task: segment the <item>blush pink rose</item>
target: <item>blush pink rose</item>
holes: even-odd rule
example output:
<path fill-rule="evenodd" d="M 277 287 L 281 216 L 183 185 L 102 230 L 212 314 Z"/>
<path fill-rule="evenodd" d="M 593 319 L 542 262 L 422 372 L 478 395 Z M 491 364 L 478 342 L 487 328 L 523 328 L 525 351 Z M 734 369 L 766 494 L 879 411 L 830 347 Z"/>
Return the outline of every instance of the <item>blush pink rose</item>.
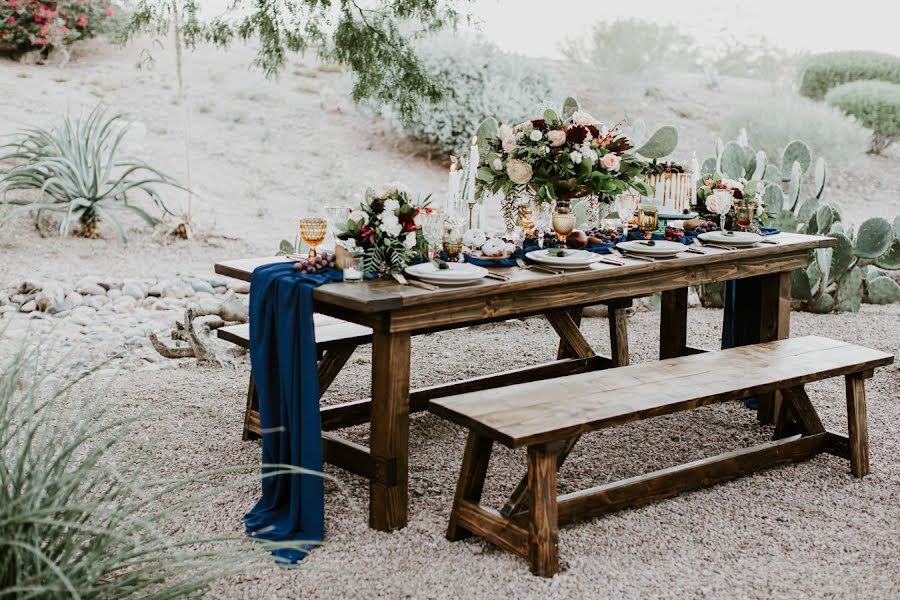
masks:
<path fill-rule="evenodd" d="M 607 170 L 612 171 L 616 171 L 619 169 L 621 162 L 621 157 L 614 153 L 610 152 L 600 158 L 600 162 L 603 167 Z"/>
<path fill-rule="evenodd" d="M 565 144 L 567 137 L 565 131 L 561 130 L 552 130 L 548 132 L 547 131 L 546 136 L 552 147 L 559 147 Z"/>

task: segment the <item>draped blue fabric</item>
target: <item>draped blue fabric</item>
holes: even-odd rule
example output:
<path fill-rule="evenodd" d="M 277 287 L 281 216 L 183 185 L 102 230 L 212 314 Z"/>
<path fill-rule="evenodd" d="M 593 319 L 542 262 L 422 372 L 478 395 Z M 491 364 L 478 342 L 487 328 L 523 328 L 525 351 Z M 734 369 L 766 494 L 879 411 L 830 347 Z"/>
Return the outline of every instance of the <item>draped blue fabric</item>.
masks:
<path fill-rule="evenodd" d="M 322 456 L 316 345 L 313 320 L 312 291 L 315 286 L 343 279 L 341 273 L 332 268 L 315 274 L 302 274 L 293 270 L 293 263 L 276 263 L 255 268 L 251 278 L 250 311 L 250 353 L 253 376 L 259 400 L 263 465 L 290 465 L 322 473 Z M 282 474 L 262 478 L 262 497 L 243 519 L 248 535 L 293 546 L 273 551 L 278 558 L 293 562 L 301 560 L 308 551 L 324 538 L 324 488 L 321 476 L 305 474 Z M 263 473 L 272 473 L 273 467 L 263 466 Z"/>

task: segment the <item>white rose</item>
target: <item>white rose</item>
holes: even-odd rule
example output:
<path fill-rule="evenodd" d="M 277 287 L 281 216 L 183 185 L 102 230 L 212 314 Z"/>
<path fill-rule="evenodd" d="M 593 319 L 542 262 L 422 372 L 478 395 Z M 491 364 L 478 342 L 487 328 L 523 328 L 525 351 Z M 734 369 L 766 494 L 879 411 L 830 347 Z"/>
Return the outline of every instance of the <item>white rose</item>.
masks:
<path fill-rule="evenodd" d="M 355 209 L 350 212 L 348 219 L 357 223 L 363 223 L 366 221 L 367 215 L 364 211 Z"/>
<path fill-rule="evenodd" d="M 610 152 L 603 156 L 600 160 L 601 165 L 607 170 L 612 171 L 616 171 L 619 169 L 621 162 L 621 157 L 614 153 Z"/>
<path fill-rule="evenodd" d="M 566 135 L 565 131 L 561 130 L 552 130 L 547 132 L 546 136 L 548 140 L 553 147 L 558 147 L 564 145 L 566 141 Z"/>
<path fill-rule="evenodd" d="M 494 170 L 501 171 L 503 170 L 503 162 L 501 158 L 495 158 L 492 162 L 492 167 Z"/>
<path fill-rule="evenodd" d="M 550 147 L 548 146 L 543 146 L 541 151 L 542 151 L 543 154 L 546 155 L 550 153 Z"/>
<path fill-rule="evenodd" d="M 730 189 L 736 189 L 743 190 L 744 186 L 742 182 L 737 180 L 731 179 L 725 179 L 721 181 Z"/>
<path fill-rule="evenodd" d="M 416 245 L 417 239 L 415 230 L 412 232 L 408 232 L 404 238 L 404 245 L 408 248 L 412 248 Z"/>
<path fill-rule="evenodd" d="M 572 151 L 569 155 L 570 158 L 573 164 L 577 165 L 581 163 L 583 157 L 581 153 L 580 152 L 576 150 L 577 151 Z"/>
<path fill-rule="evenodd" d="M 402 193 L 409 194 L 409 190 L 405 184 L 396 181 L 386 184 L 380 194 L 381 197 L 391 196 L 398 193 Z"/>
<path fill-rule="evenodd" d="M 599 156 L 595 150 L 588 148 L 582 152 L 584 158 L 586 158 L 590 164 L 594 164 L 598 160 Z"/>
<path fill-rule="evenodd" d="M 391 212 L 385 211 L 380 216 L 382 222 L 379 227 L 380 230 L 391 237 L 396 237 L 402 232 L 402 226 L 399 221 L 398 217 Z"/>
<path fill-rule="evenodd" d="M 345 240 L 339 240 L 337 243 L 344 248 L 349 251 L 353 251 L 356 247 L 356 240 L 353 238 Z"/>
<path fill-rule="evenodd" d="M 529 134 L 529 137 L 532 141 L 536 142 L 540 141 L 543 137 L 543 135 L 541 131 L 536 129 Z"/>
<path fill-rule="evenodd" d="M 593 125 L 598 122 L 589 114 L 585 112 L 581 111 L 577 111 L 573 114 L 572 119 L 574 124 L 580 126 L 584 126 Z"/>
<path fill-rule="evenodd" d="M 399 201 L 390 197 L 389 199 L 385 200 L 383 205 L 385 211 L 392 212 L 397 210 L 400 206 Z"/>
<path fill-rule="evenodd" d="M 533 171 L 532 166 L 523 161 L 516 159 L 510 159 L 507 166 L 507 170 L 510 180 L 517 184 L 522 185 L 526 184 L 532 179 Z"/>
<path fill-rule="evenodd" d="M 498 133 L 498 138 L 500 139 L 502 147 L 505 152 L 509 153 L 515 150 L 517 146 L 516 139 L 516 135 L 512 127 L 506 124 L 500 126 Z"/>

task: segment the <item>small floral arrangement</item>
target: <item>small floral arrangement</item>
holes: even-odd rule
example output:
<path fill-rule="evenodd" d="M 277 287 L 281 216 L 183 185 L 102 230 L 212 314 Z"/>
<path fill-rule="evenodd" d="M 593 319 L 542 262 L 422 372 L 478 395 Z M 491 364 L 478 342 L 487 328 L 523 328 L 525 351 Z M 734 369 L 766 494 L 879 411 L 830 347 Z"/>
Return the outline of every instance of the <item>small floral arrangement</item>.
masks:
<path fill-rule="evenodd" d="M 608 201 L 631 188 L 644 196 L 653 192 L 643 179 L 646 163 L 633 155 L 625 154 L 632 146 L 628 139 L 615 128 L 610 128 L 580 109 L 571 97 L 565 104 L 562 118 L 554 110 L 547 110 L 542 117 L 513 126 L 502 124 L 483 143 L 486 151 L 482 152 L 477 177 L 480 187 L 494 193 L 501 192 L 508 198 L 530 195 L 542 202 L 596 195 Z"/>
<path fill-rule="evenodd" d="M 96 27 L 105 19 L 115 16 L 119 9 L 109 0 L 0 0 L 0 44 L 8 45 L 18 50 L 27 50 L 33 48 L 45 48 L 70 43 L 76 39 L 93 37 L 96 33 Z"/>
<path fill-rule="evenodd" d="M 341 245 L 349 251 L 359 250 L 364 253 L 364 272 L 367 277 L 378 277 L 393 272 L 399 272 L 411 263 L 416 252 L 422 249 L 424 239 L 417 227 L 417 218 L 421 211 L 429 211 L 427 198 L 420 203 L 414 203 L 410 198 L 410 191 L 402 184 L 393 182 L 380 191 L 367 190 L 364 200 L 350 214 L 346 223 L 336 225 L 338 232 L 337 237 Z"/>
<path fill-rule="evenodd" d="M 763 194 L 765 186 L 765 181 L 755 179 L 747 180 L 746 178 L 734 179 L 723 178 L 718 174 L 713 174 L 700 179 L 697 184 L 698 209 L 702 214 L 704 206 L 709 214 L 716 212 L 710 203 L 715 191 L 720 190 L 730 191 L 735 200 L 751 200 L 757 203 L 759 212 L 764 211 Z"/>

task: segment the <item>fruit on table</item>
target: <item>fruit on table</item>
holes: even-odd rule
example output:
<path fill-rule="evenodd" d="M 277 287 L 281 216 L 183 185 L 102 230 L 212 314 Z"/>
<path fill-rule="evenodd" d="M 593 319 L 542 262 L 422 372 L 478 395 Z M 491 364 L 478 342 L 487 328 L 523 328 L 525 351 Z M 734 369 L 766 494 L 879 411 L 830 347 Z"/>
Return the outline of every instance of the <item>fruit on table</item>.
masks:
<path fill-rule="evenodd" d="M 567 236 L 566 245 L 572 248 L 584 248 L 588 243 L 588 237 L 584 231 L 580 230 L 574 230 Z"/>
<path fill-rule="evenodd" d="M 294 263 L 293 270 L 303 273 L 312 274 L 328 268 L 333 268 L 335 265 L 334 255 L 323 252 L 312 258 L 301 259 Z"/>
<path fill-rule="evenodd" d="M 609 243 L 614 243 L 620 241 L 622 232 L 614 228 L 594 228 L 588 230 L 585 232 L 588 237 L 587 241 L 588 245 L 604 244 Z"/>
<path fill-rule="evenodd" d="M 669 241 L 673 241 L 679 238 L 684 237 L 684 230 L 675 227 L 667 226 L 664 233 L 665 240 Z"/>

